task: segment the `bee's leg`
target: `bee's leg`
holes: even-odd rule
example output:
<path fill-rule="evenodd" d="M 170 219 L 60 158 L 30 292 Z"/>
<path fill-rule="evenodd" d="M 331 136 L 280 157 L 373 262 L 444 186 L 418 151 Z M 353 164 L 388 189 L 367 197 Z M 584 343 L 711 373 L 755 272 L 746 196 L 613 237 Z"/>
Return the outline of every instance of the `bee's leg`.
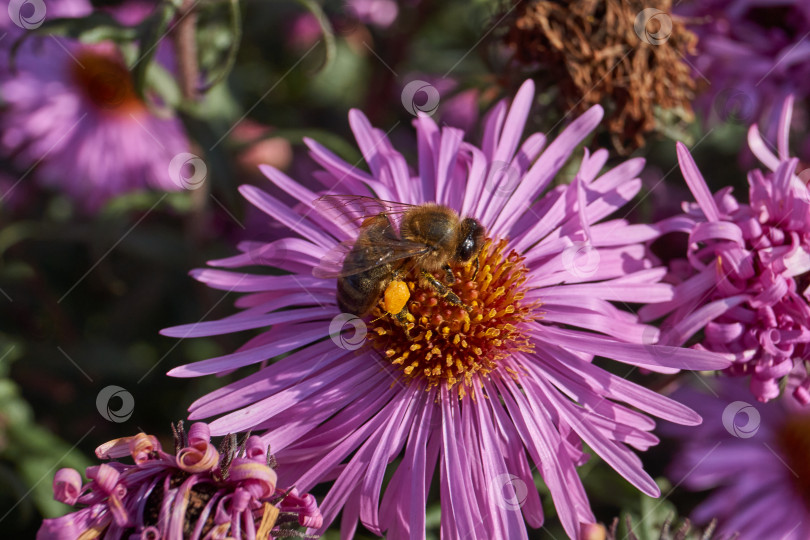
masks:
<path fill-rule="evenodd" d="M 445 281 L 446 283 L 451 285 L 455 283 L 456 281 L 453 271 L 449 265 L 450 264 L 446 264 L 441 268 L 444 270 L 445 274 Z"/>
<path fill-rule="evenodd" d="M 474 280 L 476 279 L 479 269 L 480 265 L 479 258 L 476 256 L 474 260 L 474 265 L 475 269 L 472 278 Z"/>
<path fill-rule="evenodd" d="M 452 304 L 462 306 L 466 311 L 471 311 L 470 307 L 465 305 L 458 296 L 431 274 L 423 270 L 422 270 L 421 274 L 428 284 L 433 288 L 443 297 Z"/>
<path fill-rule="evenodd" d="M 394 317 L 400 326 L 402 327 L 406 337 L 410 341 L 412 341 L 412 337 L 410 334 L 410 329 L 414 326 L 413 322 L 415 319 L 406 306 L 402 308 L 400 312 L 394 315 Z"/>

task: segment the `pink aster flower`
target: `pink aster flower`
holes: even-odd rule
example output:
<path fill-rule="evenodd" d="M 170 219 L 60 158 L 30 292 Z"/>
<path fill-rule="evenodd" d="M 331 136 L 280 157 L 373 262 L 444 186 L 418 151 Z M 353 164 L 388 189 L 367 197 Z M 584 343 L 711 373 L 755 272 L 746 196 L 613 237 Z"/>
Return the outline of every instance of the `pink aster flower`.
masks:
<path fill-rule="evenodd" d="M 687 214 L 660 223 L 664 232 L 684 232 L 689 234 L 688 265 L 679 264 L 681 274 L 687 268 L 687 276 L 677 287 L 673 301 L 641 308 L 642 319 L 650 321 L 668 313 L 661 342 L 676 345 L 683 343 L 704 327 L 706 332 L 698 347 L 725 354 L 734 362 L 727 370 L 728 374 L 750 376 L 751 392 L 762 402 L 780 395 L 780 381 L 797 366 L 804 375 L 793 393 L 802 404 L 810 402 L 807 368 L 810 337 L 810 292 L 806 275 L 810 268 L 810 192 L 796 174 L 798 160 L 789 157 L 788 138 L 793 99 L 788 97 L 783 107 L 779 125 L 778 156 L 771 153 L 754 124 L 749 131 L 749 146 L 769 170 L 749 172 L 749 204 L 740 203 L 727 187 L 712 195 L 686 147 L 679 143 L 677 150 L 682 173 L 697 202 L 686 206 Z"/>
<path fill-rule="evenodd" d="M 129 538 L 179 540 L 210 538 L 235 538 L 258 539 L 299 536 L 291 527 L 318 527 L 322 520 L 314 496 L 307 494 L 301 496 L 297 489 L 286 490 L 276 487 L 277 477 L 266 441 L 252 435 L 238 448 L 233 435 L 225 439 L 219 452 L 211 443 L 209 428 L 205 423 L 195 423 L 186 435 L 181 426 L 175 434 L 176 455 L 165 453 L 155 437 L 144 433 L 111 441 L 97 448 L 96 453 L 100 459 L 132 458 L 134 465 L 114 461 L 86 468 L 88 482 L 83 484 L 80 473 L 73 469 L 61 469 L 55 475 L 53 484 L 55 499 L 81 509 L 59 518 L 45 519 L 36 539 L 72 540 L 78 538 Z"/>
<path fill-rule="evenodd" d="M 433 201 L 480 221 L 488 237 L 476 260 L 450 264 L 455 283 L 436 273 L 469 309 L 452 304 L 410 270 L 402 276 L 410 291 L 411 337 L 379 304 L 365 321 L 337 309 L 335 280 L 313 277 L 313 270 L 339 242 L 355 240 L 358 230 L 314 202 L 319 196 L 270 166 L 262 168 L 269 180 L 300 201 L 291 208 L 254 186 L 242 186 L 241 193 L 253 204 L 290 229 L 287 239 L 240 244 L 241 254 L 210 263 L 223 269 L 198 269 L 192 275 L 213 288 L 248 293 L 236 302 L 241 312 L 228 318 L 165 329 L 164 335 L 186 338 L 264 329 L 234 353 L 175 368 L 169 375 L 184 378 L 224 373 L 261 363 L 259 370 L 198 400 L 190 408 L 192 418 L 219 417 L 210 424 L 215 433 L 255 429 L 274 442 L 284 478 L 304 491 L 323 481 L 335 481 L 321 506 L 326 526 L 342 511 L 342 536 L 352 537 L 360 520 L 369 531 L 392 538 L 424 538 L 426 500 L 434 473 L 438 470 L 442 538 L 527 538 L 526 525 L 541 527 L 545 516 L 531 476 L 535 467 L 546 481 L 564 529 L 575 538 L 595 520 L 575 468 L 587 460 L 583 442 L 638 488 L 655 497 L 660 492 L 635 453 L 657 443 L 650 414 L 690 426 L 701 421 L 691 409 L 593 365 L 595 355 L 667 374 L 683 369 L 717 369 L 727 364 L 714 353 L 648 345 L 657 330 L 638 323 L 635 316 L 614 306 L 612 302 L 641 303 L 671 299 L 671 287 L 658 282 L 666 272 L 649 261 L 642 243 L 658 236 L 656 228 L 608 218 L 639 192 L 642 161 L 636 158 L 600 174 L 608 157 L 605 150 L 585 154 L 573 183 L 551 187 L 552 180 L 602 118 L 603 110 L 594 106 L 551 141 L 538 132 L 520 141 L 535 93 L 531 81 L 523 84 L 510 107 L 502 101 L 487 114 L 481 147 L 465 142 L 460 129 L 437 126 L 428 115 L 414 119 L 419 158 L 413 169 L 359 110 L 348 117 L 370 172 L 346 164 L 317 142 L 306 140 L 314 160 L 325 169 L 315 175 L 329 193 L 363 195 L 415 205 Z M 284 275 L 258 275 L 230 269 L 264 264 L 284 271 Z M 382 489 L 387 466 L 395 460 L 386 489 Z M 354 331 L 340 333 L 347 322 Z"/>
<path fill-rule="evenodd" d="M 673 482 L 692 490 L 714 489 L 705 501 L 698 506 L 692 516 L 697 523 L 705 523 L 717 518 L 719 524 L 717 533 L 725 539 L 738 532 L 740 540 L 757 540 L 767 538 L 786 540 L 805 540 L 810 537 L 810 471 L 807 458 L 810 453 L 810 410 L 787 397 L 764 404 L 752 405 L 746 401 L 749 395 L 741 381 L 730 379 L 718 379 L 710 381 L 713 395 L 689 389 L 675 393 L 676 397 L 695 408 L 705 419 L 699 428 L 673 429 L 684 443 L 669 473 Z"/>
<path fill-rule="evenodd" d="M 771 104 L 780 104 L 790 93 L 805 99 L 810 88 L 810 43 L 807 39 L 810 34 L 810 5 L 804 0 L 694 0 L 677 4 L 675 11 L 691 23 L 689 28 L 698 35 L 697 52 L 693 59 L 696 75 L 709 81 L 706 90 L 697 101 L 709 115 L 712 108 L 722 117 L 734 114 L 747 123 L 762 120 L 769 126 L 775 125 L 779 110 Z"/>
<path fill-rule="evenodd" d="M 141 189 L 178 190 L 184 187 L 180 174 L 170 175 L 171 160 L 189 148 L 180 120 L 164 112 L 160 117 L 140 99 L 134 89 L 131 75 L 116 47 L 108 42 L 91 45 L 52 36 L 29 37 L 15 56 L 16 72 L 4 64 L 0 72 L 0 96 L 4 105 L 0 110 L 0 153 L 9 157 L 23 173 L 21 181 L 30 175 L 43 185 L 65 192 L 87 210 L 94 210 L 111 197 Z M 62 16 L 85 16 L 91 12 L 91 5 L 84 0 L 55 0 L 47 3 L 46 18 Z M 11 46 L 25 31 L 6 20 L 0 27 L 11 34 L 0 42 L 0 55 L 9 55 Z"/>

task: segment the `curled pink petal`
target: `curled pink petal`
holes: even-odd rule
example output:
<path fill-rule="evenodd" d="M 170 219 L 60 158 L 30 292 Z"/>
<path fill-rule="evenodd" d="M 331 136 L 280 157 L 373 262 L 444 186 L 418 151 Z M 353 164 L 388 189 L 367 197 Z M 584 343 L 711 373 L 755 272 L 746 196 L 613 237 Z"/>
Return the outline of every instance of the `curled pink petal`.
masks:
<path fill-rule="evenodd" d="M 210 431 L 206 423 L 197 423 L 191 426 L 189 433 L 189 446 L 180 450 L 177 456 L 177 463 L 180 468 L 188 472 L 199 472 L 211 470 L 218 465 L 220 457 L 218 451 L 210 442 Z"/>
<path fill-rule="evenodd" d="M 764 402 L 779 397 L 783 382 L 795 365 L 800 366 L 799 372 L 793 374 L 801 384 L 808 379 L 807 363 L 802 360 L 810 356 L 810 304 L 801 289 L 807 289 L 806 275 L 810 270 L 810 200 L 806 187 L 796 180 L 797 159 L 787 154 L 792 98 L 783 102 L 778 128 L 779 146 L 778 156 L 771 152 L 755 125 L 749 131 L 749 145 L 770 171 L 753 170 L 748 175 L 749 203 L 736 202 L 728 189 L 712 194 L 685 146 L 678 144 L 678 156 L 684 176 L 703 214 L 689 213 L 694 223 L 684 231 L 689 233 L 689 247 L 685 261 L 672 261 L 672 268 L 678 263 L 678 279 L 686 281 L 676 289 L 674 298 L 665 304 L 643 311 L 667 316 L 663 324 L 670 336 L 680 333 L 681 342 L 706 327 L 700 348 L 724 355 L 734 361 L 725 371 L 733 376 L 750 376 L 750 391 L 757 400 Z M 799 385 L 793 393 L 799 403 L 807 398 Z M 701 283 L 703 288 L 688 288 L 691 283 Z M 714 283 L 706 283 L 702 278 L 711 276 Z M 722 199 L 722 211 L 714 203 Z M 686 225 L 685 215 L 679 221 Z"/>
<path fill-rule="evenodd" d="M 278 523 L 268 521 L 278 510 L 281 499 L 276 493 L 277 472 L 267 465 L 267 443 L 257 437 L 250 438 L 246 446 L 247 456 L 235 457 L 242 451 L 234 447 L 221 463 L 210 439 L 210 430 L 207 425 L 200 423 L 192 427 L 188 436 L 175 433 L 176 443 L 188 441 L 189 446 L 180 450 L 178 459 L 162 452 L 155 436 L 143 434 L 114 440 L 98 448 L 101 458 L 130 455 L 133 464 L 116 461 L 88 467 L 86 473 L 89 483 L 83 487 L 80 473 L 71 469 L 60 469 L 54 477 L 54 493 L 58 501 L 86 507 L 60 518 L 44 521 L 38 533 L 38 539 L 117 538 L 127 529 L 135 530 L 133 537 L 141 540 L 172 539 L 203 540 L 203 530 L 206 538 L 255 538 L 259 531 L 273 538 L 290 536 L 291 528 L 304 519 L 308 526 L 320 526 L 318 506 L 313 496 L 305 496 L 296 507 L 286 510 L 300 516 L 298 520 L 288 520 Z"/>
<path fill-rule="evenodd" d="M 53 487 L 55 499 L 69 505 L 74 505 L 82 491 L 82 478 L 79 472 L 74 469 L 66 468 L 61 468 L 55 475 L 53 483 Z"/>
<path fill-rule="evenodd" d="M 245 454 L 248 459 L 252 459 L 261 463 L 265 462 L 267 458 L 267 451 L 268 445 L 259 437 L 254 435 L 249 438 L 246 445 L 246 452 Z"/>

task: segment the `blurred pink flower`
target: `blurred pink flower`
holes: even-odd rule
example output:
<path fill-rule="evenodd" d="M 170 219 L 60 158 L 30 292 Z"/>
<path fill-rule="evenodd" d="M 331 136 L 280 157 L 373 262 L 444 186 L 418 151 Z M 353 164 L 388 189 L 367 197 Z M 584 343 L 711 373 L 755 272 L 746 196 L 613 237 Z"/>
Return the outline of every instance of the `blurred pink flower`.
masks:
<path fill-rule="evenodd" d="M 0 71 L 0 94 L 4 104 L 0 113 L 0 152 L 8 156 L 17 167 L 44 185 L 66 192 L 84 209 L 92 212 L 113 196 L 146 188 L 170 191 L 184 188 L 183 181 L 170 175 L 170 164 L 175 156 L 188 151 L 188 143 L 180 120 L 169 115 L 162 117 L 151 111 L 135 92 L 130 73 L 113 43 L 86 45 L 59 37 L 29 37 L 16 55 L 16 71 L 4 66 Z M 81 0 L 56 0 L 47 3 L 47 17 L 87 15 L 91 10 L 90 4 Z M 6 55 L 23 30 L 10 24 L 5 27 L 12 35 L 0 43 L 0 53 Z"/>
<path fill-rule="evenodd" d="M 807 540 L 810 536 L 810 466 L 807 458 L 810 453 L 810 408 L 800 406 L 787 396 L 764 405 L 747 403 L 749 394 L 739 380 L 717 379 L 708 381 L 713 395 L 691 389 L 677 391 L 673 397 L 691 406 L 701 414 L 704 420 L 702 426 L 686 429 L 673 426 L 668 430 L 680 439 L 682 446 L 678 451 L 669 475 L 674 483 L 692 490 L 713 489 L 706 500 L 699 504 L 692 516 L 697 523 L 707 523 L 716 518 L 719 522 L 717 533 L 725 539 L 737 532 L 739 540 L 758 540 L 768 538 L 784 540 Z"/>
<path fill-rule="evenodd" d="M 685 17 L 690 29 L 698 35 L 697 53 L 690 60 L 694 65 L 696 78 L 706 79 L 705 90 L 696 101 L 707 117 L 712 116 L 712 110 L 723 120 L 733 119 L 748 124 L 758 121 L 769 127 L 775 126 L 779 111 L 773 104 L 779 104 L 791 93 L 803 100 L 810 95 L 810 41 L 806 40 L 810 32 L 810 4 L 805 0 L 692 0 L 675 4 L 674 12 Z"/>
<path fill-rule="evenodd" d="M 229 136 L 230 141 L 237 146 L 237 164 L 247 173 L 253 174 L 260 164 L 267 164 L 280 169 L 285 169 L 290 166 L 293 156 L 292 146 L 288 140 L 282 137 L 272 137 L 273 128 L 261 124 L 249 119 L 245 119 L 238 123 Z"/>
<path fill-rule="evenodd" d="M 323 31 L 316 17 L 311 12 L 307 12 L 297 15 L 291 19 L 290 23 L 286 31 L 286 37 L 288 44 L 298 49 L 307 50 L 312 46 L 321 38 Z"/>
<path fill-rule="evenodd" d="M 350 14 L 362 23 L 372 25 L 382 29 L 387 28 L 393 24 L 399 13 L 399 7 L 396 0 L 345 0 L 346 12 Z"/>

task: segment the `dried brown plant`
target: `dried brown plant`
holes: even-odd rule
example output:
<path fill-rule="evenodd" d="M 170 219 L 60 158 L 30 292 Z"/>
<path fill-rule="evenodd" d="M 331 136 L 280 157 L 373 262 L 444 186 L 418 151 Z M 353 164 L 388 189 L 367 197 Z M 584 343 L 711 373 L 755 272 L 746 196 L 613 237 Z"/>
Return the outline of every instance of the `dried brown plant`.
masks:
<path fill-rule="evenodd" d="M 562 107 L 577 114 L 597 103 L 606 108 L 606 121 L 614 146 L 624 155 L 645 144 L 645 136 L 657 129 L 656 107 L 677 112 L 681 118 L 692 120 L 691 103 L 696 85 L 684 56 L 693 52 L 697 39 L 676 16 L 670 16 L 671 0 L 575 0 L 571 1 L 537 0 L 524 0 L 513 7 L 508 18 L 510 22 L 505 37 L 507 45 L 513 50 L 515 60 L 525 65 L 536 66 L 545 71 L 549 81 L 558 88 Z"/>

